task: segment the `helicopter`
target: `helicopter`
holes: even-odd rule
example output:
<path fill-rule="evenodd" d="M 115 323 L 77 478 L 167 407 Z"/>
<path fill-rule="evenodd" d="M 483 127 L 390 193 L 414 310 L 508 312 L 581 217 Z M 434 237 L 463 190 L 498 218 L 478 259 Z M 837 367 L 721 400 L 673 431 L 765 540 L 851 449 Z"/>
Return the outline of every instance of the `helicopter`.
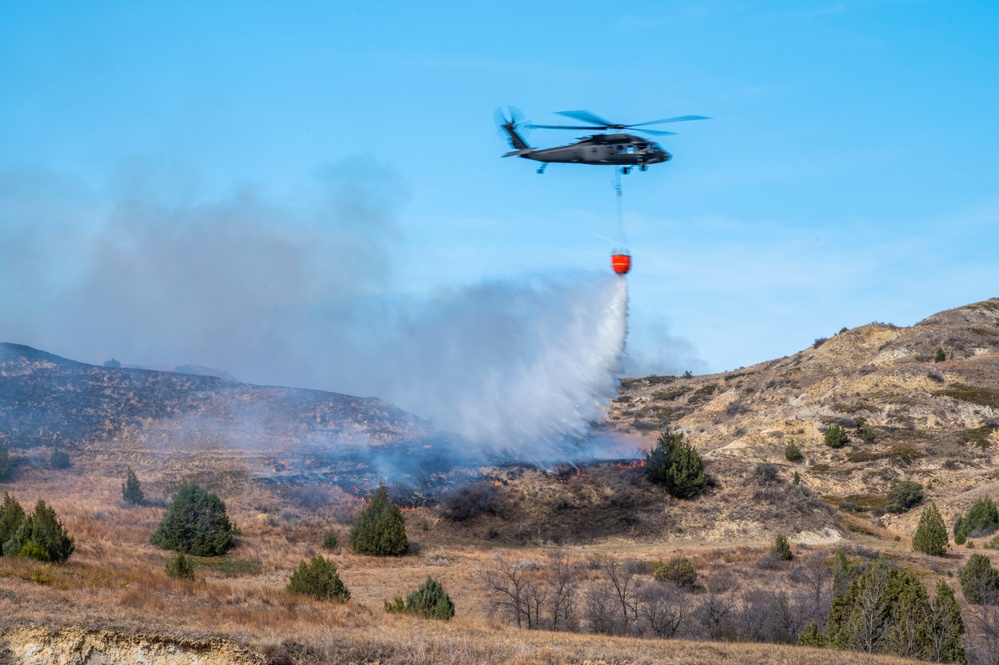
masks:
<path fill-rule="evenodd" d="M 504 154 L 503 158 L 515 156 L 542 162 L 536 173 L 542 174 L 549 163 L 573 163 L 620 166 L 622 174 L 627 175 L 634 166 L 645 172 L 649 165 L 669 161 L 673 156 L 652 140 L 626 133 L 598 134 L 579 138 L 575 143 L 548 148 L 534 148 L 527 144 L 518 128 L 537 129 L 630 130 L 655 135 L 675 135 L 675 132 L 637 128 L 655 124 L 710 119 L 699 115 L 686 115 L 639 123 L 627 124 L 614 123 L 585 110 L 562 111 L 557 113 L 588 124 L 584 125 L 547 125 L 525 124 L 522 113 L 514 107 L 509 106 L 509 119 L 502 108 L 497 108 L 494 117 L 499 128 L 506 133 L 508 141 L 513 150 Z"/>

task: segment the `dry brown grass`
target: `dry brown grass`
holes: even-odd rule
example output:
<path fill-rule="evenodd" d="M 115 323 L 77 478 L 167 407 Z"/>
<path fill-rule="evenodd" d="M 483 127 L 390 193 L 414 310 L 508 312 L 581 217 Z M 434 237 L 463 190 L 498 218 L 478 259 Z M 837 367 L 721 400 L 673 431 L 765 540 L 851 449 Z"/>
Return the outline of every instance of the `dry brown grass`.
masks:
<path fill-rule="evenodd" d="M 427 508 L 405 512 L 415 553 L 405 557 L 381 559 L 356 555 L 343 548 L 327 554 L 318 547 L 328 529 L 336 530 L 342 544 L 348 539 L 346 517 L 361 504 L 357 499 L 329 489 L 330 504 L 316 509 L 301 508 L 282 488 L 247 481 L 220 492 L 242 533 L 228 556 L 228 569 L 198 568 L 195 583 L 168 578 L 163 566 L 171 554 L 149 544 L 149 536 L 165 510 L 161 507 L 125 507 L 121 500 L 119 466 L 106 460 L 82 463 L 67 472 L 26 468 L 14 483 L 3 486 L 28 508 L 40 497 L 53 506 L 78 546 L 67 564 L 55 565 L 0 557 L 0 629 L 33 624 L 113 629 L 123 633 L 230 638 L 277 661 L 288 656 L 293 662 L 480 663 L 845 663 L 904 662 L 849 653 L 763 645 L 648 640 L 514 629 L 489 618 L 478 574 L 493 556 L 491 547 L 450 541 L 450 532 Z M 569 548 L 577 556 L 633 557 L 650 563 L 683 551 L 705 572 L 721 566 L 749 579 L 765 546 L 675 545 L 619 538 Z M 284 587 L 297 564 L 317 552 L 332 557 L 352 595 L 348 604 L 336 605 L 286 593 Z M 446 624 L 384 613 L 383 601 L 413 590 L 429 574 L 441 580 L 456 604 L 457 618 Z M 175 477 L 172 463 L 135 457 L 130 460 L 153 499 Z M 205 452 L 198 463 L 198 471 L 226 479 L 227 455 L 213 459 Z M 541 559 L 543 548 L 518 548 L 517 557 Z"/>

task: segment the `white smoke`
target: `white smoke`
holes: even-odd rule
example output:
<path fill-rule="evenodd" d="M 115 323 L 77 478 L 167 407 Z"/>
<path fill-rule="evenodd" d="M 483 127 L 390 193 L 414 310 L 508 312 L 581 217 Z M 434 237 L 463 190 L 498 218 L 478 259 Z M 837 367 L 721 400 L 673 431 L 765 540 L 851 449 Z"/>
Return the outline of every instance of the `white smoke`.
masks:
<path fill-rule="evenodd" d="M 481 283 L 426 297 L 399 297 L 393 287 L 392 258 L 404 249 L 395 215 L 402 187 L 392 172 L 376 169 L 359 178 L 342 170 L 331 170 L 320 187 L 297 197 L 295 203 L 274 202 L 248 190 L 222 200 L 202 201 L 188 196 L 164 201 L 147 177 L 108 204 L 40 175 L 0 174 L 0 256 L 28 255 L 32 260 L 0 263 L 0 291 L 10 295 L 0 325 L 0 341 L 20 342 L 81 361 L 99 363 L 113 356 L 126 364 L 150 366 L 194 365 L 219 368 L 244 381 L 321 389 L 389 400 L 482 447 L 544 460 L 571 439 L 584 435 L 614 392 L 626 336 L 627 283 L 609 273 L 537 275 L 514 281 Z"/>

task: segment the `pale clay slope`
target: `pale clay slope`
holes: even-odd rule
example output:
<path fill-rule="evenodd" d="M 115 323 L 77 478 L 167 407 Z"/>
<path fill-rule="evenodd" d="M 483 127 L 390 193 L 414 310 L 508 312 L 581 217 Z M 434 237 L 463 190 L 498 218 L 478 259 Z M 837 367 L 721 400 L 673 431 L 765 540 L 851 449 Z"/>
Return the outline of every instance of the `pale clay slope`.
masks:
<path fill-rule="evenodd" d="M 845 331 L 794 355 L 726 373 L 688 378 L 650 377 L 623 380 L 618 398 L 609 409 L 607 422 L 624 431 L 644 433 L 649 444 L 664 428 L 680 428 L 708 462 L 725 460 L 752 466 L 763 461 L 777 464 L 787 478 L 798 470 L 804 484 L 822 496 L 883 495 L 898 480 L 916 480 L 927 486 L 926 496 L 940 507 L 948 523 L 984 492 L 999 499 L 999 483 L 993 456 L 999 440 L 999 298 L 932 315 L 908 329 L 876 323 Z M 851 444 L 838 451 L 823 444 L 823 431 L 834 422 L 844 423 L 851 435 Z M 918 510 L 904 515 L 882 517 L 882 524 L 907 536 L 914 531 Z M 939 394 L 960 384 L 974 387 L 982 399 L 976 401 Z M 876 435 L 872 444 L 858 438 L 852 419 L 862 416 Z M 784 459 L 784 446 L 792 439 L 806 458 L 795 465 Z M 985 427 L 978 437 L 989 444 L 984 448 L 967 441 L 964 431 Z M 936 364 L 932 359 L 937 347 L 944 349 L 948 360 Z M 800 540 L 814 540 L 814 535 L 801 534 Z M 905 454 L 918 455 L 906 461 Z"/>

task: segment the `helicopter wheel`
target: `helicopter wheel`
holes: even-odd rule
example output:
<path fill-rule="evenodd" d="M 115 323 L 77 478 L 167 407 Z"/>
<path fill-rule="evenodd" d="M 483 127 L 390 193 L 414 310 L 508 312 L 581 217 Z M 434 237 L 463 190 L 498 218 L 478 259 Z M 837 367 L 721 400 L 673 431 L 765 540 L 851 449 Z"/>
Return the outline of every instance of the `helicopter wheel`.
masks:
<path fill-rule="evenodd" d="M 623 175 L 627 175 L 630 173 L 631 167 L 622 167 L 621 171 Z"/>
<path fill-rule="evenodd" d="M 639 167 L 642 172 L 644 172 L 648 169 L 647 165 L 644 164 Z"/>

